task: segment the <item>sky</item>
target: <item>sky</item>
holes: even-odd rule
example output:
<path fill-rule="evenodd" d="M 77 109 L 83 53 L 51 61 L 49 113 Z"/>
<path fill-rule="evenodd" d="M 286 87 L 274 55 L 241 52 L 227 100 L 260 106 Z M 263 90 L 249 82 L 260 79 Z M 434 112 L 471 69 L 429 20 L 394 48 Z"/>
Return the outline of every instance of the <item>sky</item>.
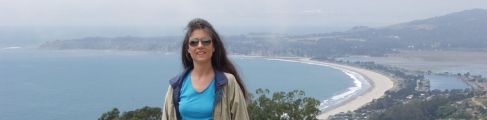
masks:
<path fill-rule="evenodd" d="M 28 43 L 36 45 L 49 41 L 99 36 L 104 37 L 133 36 L 145 37 L 172 36 L 183 35 L 185 25 L 194 18 L 202 18 L 208 20 L 221 35 L 236 35 L 254 32 L 264 32 L 288 34 L 314 34 L 348 30 L 355 26 L 367 26 L 376 28 L 414 20 L 425 19 L 476 8 L 487 9 L 487 0 L 468 0 L 464 1 L 454 0 L 365 0 L 361 1 L 343 0 L 250 0 L 237 1 L 216 0 L 0 0 L 0 46 L 10 46 L 22 43 Z"/>
<path fill-rule="evenodd" d="M 295 0 L 250 0 L 238 1 L 216 0 L 104 0 L 2 0 L 0 7 L 0 26 L 183 26 L 192 19 L 197 17 L 205 19 L 216 26 L 328 26 L 383 26 L 420 19 L 425 19 L 431 17 L 444 15 L 455 12 L 477 8 L 487 9 L 487 1 L 483 0 L 469 0 L 465 1 L 451 0 L 407 0 L 403 1 L 377 0 L 358 1 L 344 0 L 311 0 L 307 1 Z"/>

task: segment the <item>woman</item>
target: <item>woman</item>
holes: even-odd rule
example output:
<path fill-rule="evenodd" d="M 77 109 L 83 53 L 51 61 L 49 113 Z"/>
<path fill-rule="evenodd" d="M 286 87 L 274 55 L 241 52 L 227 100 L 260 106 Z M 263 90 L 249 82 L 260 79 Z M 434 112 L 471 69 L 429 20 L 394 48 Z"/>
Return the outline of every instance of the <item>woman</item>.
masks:
<path fill-rule="evenodd" d="M 187 32 L 183 41 L 181 54 L 184 71 L 169 81 L 170 85 L 166 94 L 162 119 L 178 120 L 185 119 L 203 119 L 226 120 L 232 120 L 249 119 L 247 111 L 246 101 L 248 98 L 247 91 L 235 67 L 227 57 L 226 52 L 221 39 L 210 23 L 200 18 L 196 18 L 189 22 L 187 26 Z"/>

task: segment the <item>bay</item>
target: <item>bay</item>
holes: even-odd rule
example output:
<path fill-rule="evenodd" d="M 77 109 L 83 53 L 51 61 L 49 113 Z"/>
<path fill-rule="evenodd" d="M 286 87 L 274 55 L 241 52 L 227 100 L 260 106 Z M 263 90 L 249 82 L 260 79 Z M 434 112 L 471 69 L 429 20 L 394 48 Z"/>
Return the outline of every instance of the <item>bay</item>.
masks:
<path fill-rule="evenodd" d="M 116 106 L 121 112 L 132 110 L 146 106 L 155 107 L 162 107 L 164 100 L 164 96 L 169 85 L 168 80 L 183 70 L 177 54 L 149 52 L 117 51 L 92 51 L 80 50 L 50 51 L 28 48 L 6 49 L 0 50 L 0 107 L 0 119 L 51 119 L 55 120 L 68 119 L 77 119 L 81 120 L 96 119 Z M 252 94 L 259 88 L 269 89 L 273 92 L 299 90 L 305 91 L 307 96 L 325 101 L 336 95 L 347 92 L 351 88 L 356 86 L 353 79 L 348 75 L 338 69 L 316 65 L 297 62 L 251 57 L 231 57 L 241 72 L 246 85 Z"/>

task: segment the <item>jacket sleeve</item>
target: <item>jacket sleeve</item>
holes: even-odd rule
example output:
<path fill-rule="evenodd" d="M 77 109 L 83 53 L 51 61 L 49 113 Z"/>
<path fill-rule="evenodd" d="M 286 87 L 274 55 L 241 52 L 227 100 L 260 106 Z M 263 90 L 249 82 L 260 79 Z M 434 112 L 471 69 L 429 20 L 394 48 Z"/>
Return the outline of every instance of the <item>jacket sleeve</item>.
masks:
<path fill-rule="evenodd" d="M 231 83 L 231 87 L 229 87 L 230 93 L 233 93 L 233 95 L 228 97 L 231 97 L 230 104 L 231 114 L 232 120 L 249 120 L 246 101 L 243 93 L 235 79 L 234 77 L 233 79 L 229 79 L 229 83 Z"/>
<path fill-rule="evenodd" d="M 170 85 L 169 87 L 166 94 L 164 102 L 164 105 L 162 113 L 162 120 L 173 120 L 177 119 L 171 114 L 174 112 L 176 111 L 172 111 L 175 109 L 172 102 L 173 102 L 172 95 L 173 88 Z"/>

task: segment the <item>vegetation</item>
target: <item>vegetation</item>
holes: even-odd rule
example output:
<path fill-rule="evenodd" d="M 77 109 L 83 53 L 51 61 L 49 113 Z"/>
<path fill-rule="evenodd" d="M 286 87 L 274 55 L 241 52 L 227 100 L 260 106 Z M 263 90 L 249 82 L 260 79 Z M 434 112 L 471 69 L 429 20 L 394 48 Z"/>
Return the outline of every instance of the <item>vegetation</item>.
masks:
<path fill-rule="evenodd" d="M 473 94 L 468 94 L 471 92 L 465 93 L 458 93 L 450 92 L 447 96 L 446 94 L 438 95 L 434 96 L 429 99 L 424 99 L 424 101 L 418 100 L 414 100 L 408 103 L 394 106 L 382 113 L 378 113 L 373 115 L 370 119 L 374 120 L 391 119 L 425 119 L 441 119 L 445 118 L 462 119 L 469 119 L 473 117 L 469 112 L 467 115 L 465 110 L 469 107 L 469 103 L 462 100 L 473 97 Z M 407 114 L 400 114 L 402 113 L 409 113 Z M 458 107 L 452 107 L 456 105 Z"/>
<path fill-rule="evenodd" d="M 162 114 L 161 108 L 157 107 L 150 107 L 146 106 L 140 109 L 137 109 L 133 111 L 124 112 L 121 117 L 119 114 L 118 108 L 113 108 L 112 110 L 102 114 L 102 116 L 97 120 L 160 120 L 162 116 L 161 112 Z"/>
<path fill-rule="evenodd" d="M 429 90 L 429 81 L 424 78 L 424 74 L 431 74 L 455 77 L 459 78 L 464 82 L 476 82 L 480 83 L 484 78 L 478 75 L 471 75 L 468 72 L 464 74 L 460 73 L 455 74 L 446 72 L 444 73 L 434 73 L 430 71 L 412 70 L 386 65 L 376 64 L 373 62 L 348 62 L 338 61 L 329 58 L 325 59 L 321 58 L 314 58 L 317 60 L 324 60 L 329 62 L 333 62 L 375 71 L 384 74 L 389 75 L 396 83 L 395 87 L 385 92 L 383 97 L 376 99 L 360 108 L 353 111 L 343 112 L 329 117 L 328 119 L 335 119 L 339 120 L 344 119 L 363 119 L 380 120 L 384 119 L 388 120 L 399 119 L 468 119 L 485 119 L 487 115 L 484 105 L 487 105 L 487 98 L 483 97 L 486 93 L 482 87 L 474 87 L 463 89 L 454 89 L 441 91 L 437 89 L 433 90 Z M 477 83 L 469 84 L 476 86 Z"/>
<path fill-rule="evenodd" d="M 261 90 L 263 89 L 257 89 L 255 94 L 260 96 L 257 98 L 255 100 L 253 95 L 252 98 L 253 99 L 248 106 L 248 111 L 250 119 L 255 120 L 270 119 L 275 120 L 279 119 L 290 120 L 315 120 L 320 111 L 317 107 L 320 103 L 320 101 L 316 99 L 308 97 L 304 97 L 305 93 L 304 91 L 295 90 L 287 93 L 283 92 L 276 92 L 271 95 L 273 96 L 269 98 L 265 95 L 269 95 L 269 89 Z"/>

